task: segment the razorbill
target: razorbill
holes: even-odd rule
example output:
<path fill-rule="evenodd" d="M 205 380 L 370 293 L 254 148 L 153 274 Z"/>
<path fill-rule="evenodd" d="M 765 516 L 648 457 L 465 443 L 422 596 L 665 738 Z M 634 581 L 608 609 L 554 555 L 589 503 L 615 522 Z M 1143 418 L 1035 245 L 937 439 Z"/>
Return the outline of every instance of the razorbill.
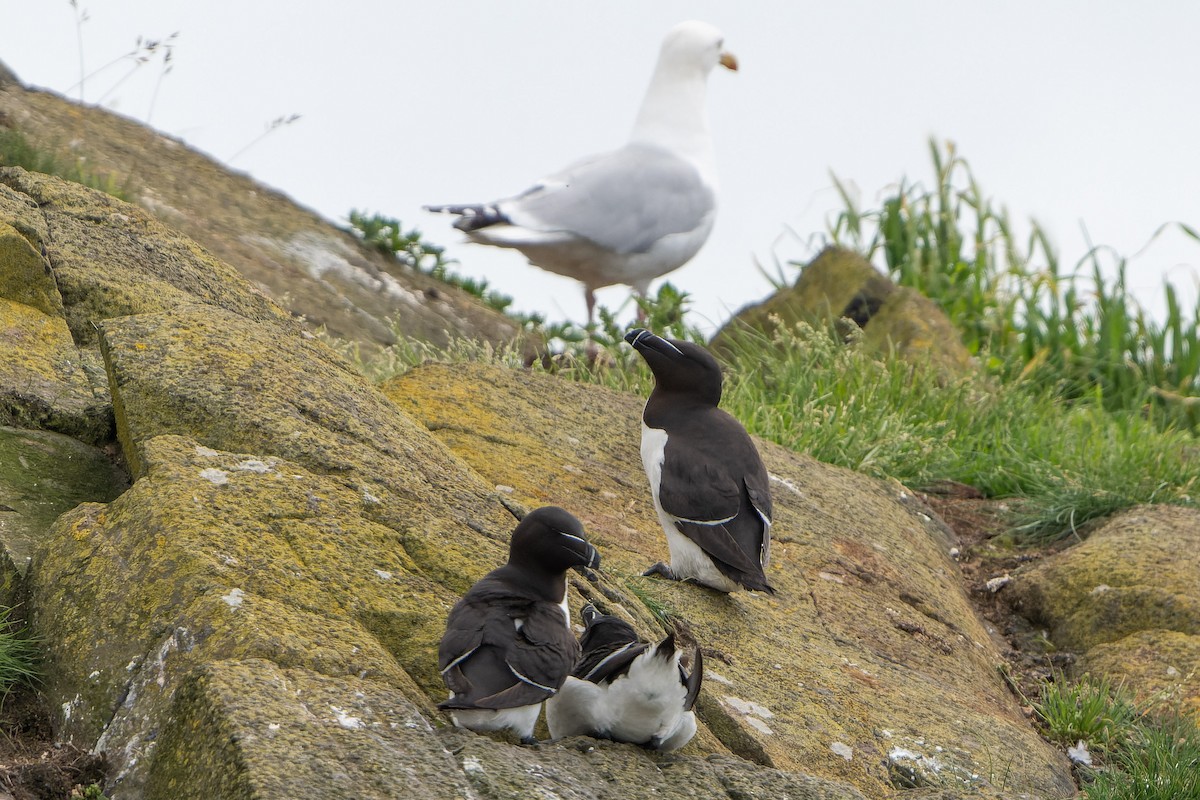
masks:
<path fill-rule="evenodd" d="M 589 603 L 580 611 L 586 627 L 581 643 L 582 655 L 572 674 L 559 692 L 546 703 L 547 724 L 553 739 L 580 734 L 633 743 L 657 750 L 670 751 L 684 746 L 696 732 L 696 719 L 692 709 L 702 682 L 702 658 L 697 647 L 690 675 L 680 664 L 680 653 L 672 633 L 655 645 L 640 641 L 632 626 L 615 616 L 603 615 Z"/>
<path fill-rule="evenodd" d="M 599 566 L 600 556 L 586 540 L 583 526 L 573 515 L 558 507 L 542 507 L 528 514 L 513 531 L 508 562 L 476 582 L 450 612 L 438 652 L 439 668 L 451 696 L 438 706 L 448 711 L 455 725 L 478 731 L 513 730 L 525 743 L 534 743 L 533 732 L 542 702 L 556 693 L 570 673 L 581 650 L 568 623 L 566 569 Z"/>
<path fill-rule="evenodd" d="M 659 562 L 645 572 L 679 580 L 689 579 L 726 593 L 740 588 L 774 593 L 764 573 L 769 561 L 772 508 L 767 471 L 749 435 L 736 419 L 717 407 L 722 393 L 722 372 L 715 358 L 699 345 L 684 341 L 664 339 L 638 327 L 624 337 L 644 358 L 655 377 L 655 386 L 644 408 L 641 453 L 658 517 L 667 537 L 671 566 Z"/>
<path fill-rule="evenodd" d="M 520 194 L 490 203 L 426 206 L 426 210 L 459 215 L 453 226 L 464 232 L 471 242 L 518 250 L 536 267 L 579 280 L 584 285 L 588 324 L 592 322 L 596 288 L 625 283 L 644 297 L 652 280 L 687 263 L 708 239 L 715 219 L 715 165 L 705 106 L 707 77 L 717 65 L 736 71 L 737 59 L 722 50 L 724 36 L 712 25 L 694 21 L 677 24 L 664 38 L 657 64 L 628 142 L 620 149 L 588 157 L 540 180 Z"/>

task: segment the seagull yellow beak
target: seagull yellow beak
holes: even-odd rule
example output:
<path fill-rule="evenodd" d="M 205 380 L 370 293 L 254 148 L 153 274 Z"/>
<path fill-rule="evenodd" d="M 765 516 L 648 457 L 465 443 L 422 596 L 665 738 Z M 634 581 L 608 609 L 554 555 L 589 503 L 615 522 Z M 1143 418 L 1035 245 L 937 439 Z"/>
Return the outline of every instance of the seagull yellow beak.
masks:
<path fill-rule="evenodd" d="M 732 53 L 726 52 L 721 52 L 719 59 L 719 64 L 724 67 L 732 71 L 738 71 L 738 62 L 736 57 Z"/>

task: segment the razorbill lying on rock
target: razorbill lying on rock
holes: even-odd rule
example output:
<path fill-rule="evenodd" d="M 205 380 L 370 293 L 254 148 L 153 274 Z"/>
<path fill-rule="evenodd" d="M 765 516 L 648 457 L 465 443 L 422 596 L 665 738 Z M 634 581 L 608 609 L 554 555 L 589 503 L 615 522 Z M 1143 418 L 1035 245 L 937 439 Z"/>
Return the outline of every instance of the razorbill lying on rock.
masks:
<path fill-rule="evenodd" d="M 451 696 L 438 706 L 448 711 L 455 725 L 478 731 L 512 730 L 526 743 L 534 742 L 533 731 L 542 703 L 558 691 L 576 663 L 580 649 L 568 622 L 566 569 L 599 566 L 600 556 L 586 540 L 583 526 L 573 515 L 558 507 L 542 507 L 528 514 L 513 531 L 508 562 L 476 582 L 452 609 L 438 650 L 439 668 Z"/>
<path fill-rule="evenodd" d="M 657 513 L 669 544 L 670 566 L 658 562 L 644 574 L 658 574 L 677 580 L 691 580 L 726 593 L 741 589 L 774 593 L 764 573 L 769 561 L 772 508 L 767 471 L 749 435 L 736 419 L 717 407 L 722 393 L 722 372 L 715 358 L 698 344 L 664 339 L 638 327 L 624 337 L 644 358 L 655 377 L 655 386 L 644 408 L 641 453 Z"/>
<path fill-rule="evenodd" d="M 697 648 L 690 675 L 680 664 L 680 653 L 672 633 L 656 645 L 640 641 L 631 625 L 614 616 L 603 615 L 590 604 L 580 611 L 586 626 L 582 641 L 582 657 L 560 691 L 546 703 L 547 722 L 552 738 L 581 735 L 633 743 L 657 750 L 670 751 L 684 746 L 696 732 L 696 719 L 692 709 L 702 682 L 702 658 Z"/>

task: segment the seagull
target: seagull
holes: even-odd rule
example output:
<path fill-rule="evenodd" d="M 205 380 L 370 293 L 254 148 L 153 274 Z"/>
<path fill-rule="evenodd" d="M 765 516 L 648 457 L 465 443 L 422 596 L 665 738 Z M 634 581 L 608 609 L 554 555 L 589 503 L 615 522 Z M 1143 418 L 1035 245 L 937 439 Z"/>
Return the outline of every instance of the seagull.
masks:
<path fill-rule="evenodd" d="M 615 284 L 629 284 L 644 299 L 652 280 L 685 265 L 705 243 L 714 224 L 716 180 L 713 150 L 705 106 L 707 77 L 716 65 L 737 71 L 737 59 L 723 50 L 723 34 L 709 23 L 689 20 L 672 28 L 663 41 L 658 61 L 628 143 L 616 150 L 586 158 L 542 179 L 518 195 L 490 203 L 426 206 L 427 211 L 459 215 L 453 225 L 474 242 L 521 251 L 533 266 L 583 282 L 589 329 L 592 324 L 596 289 Z"/>
<path fill-rule="evenodd" d="M 718 407 L 722 390 L 722 372 L 715 358 L 702 347 L 691 342 L 663 338 L 637 327 L 623 337 L 643 356 L 654 375 L 655 385 L 643 411 L 641 454 L 656 511 L 667 538 L 670 554 L 670 566 L 660 562 L 644 572 L 678 580 L 691 580 L 726 593 L 740 589 L 775 593 L 764 574 L 769 562 L 772 509 L 768 473 L 749 435 L 739 421 Z"/>
<path fill-rule="evenodd" d="M 671 751 L 684 746 L 695 734 L 697 726 L 693 707 L 702 682 L 702 657 L 697 647 L 691 673 L 683 669 L 673 633 L 655 645 L 640 641 L 632 626 L 615 616 L 603 615 L 589 603 L 580 611 L 586 627 L 581 641 L 582 655 L 572 674 L 559 692 L 546 703 L 547 722 L 552 740 L 580 734 L 632 743 L 656 750 Z"/>
<path fill-rule="evenodd" d="M 535 743 L 533 732 L 543 701 L 555 695 L 572 670 L 581 649 L 568 623 L 566 569 L 599 566 L 600 556 L 586 540 L 581 522 L 560 507 L 542 507 L 528 514 L 513 531 L 508 562 L 476 582 L 451 610 L 438 651 L 439 669 L 451 695 L 438 706 L 449 712 L 454 725 L 478 731 L 511 730 L 526 744 Z"/>

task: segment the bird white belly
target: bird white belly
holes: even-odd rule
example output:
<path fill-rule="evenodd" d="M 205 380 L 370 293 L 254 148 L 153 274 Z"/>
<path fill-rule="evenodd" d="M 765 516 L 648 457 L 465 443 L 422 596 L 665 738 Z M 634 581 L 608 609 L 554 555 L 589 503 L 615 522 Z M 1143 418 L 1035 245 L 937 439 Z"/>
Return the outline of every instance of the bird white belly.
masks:
<path fill-rule="evenodd" d="M 489 731 L 512 730 L 522 738 L 531 738 L 541 709 L 541 702 L 530 705 L 498 710 L 482 709 L 463 710 L 457 709 L 449 712 L 452 720 L 456 726 L 482 732 Z"/>
<path fill-rule="evenodd" d="M 670 555 L 670 564 L 677 577 L 691 579 L 721 591 L 732 592 L 741 588 L 716 568 L 712 561 L 697 544 L 681 533 L 674 525 L 676 518 L 664 511 L 659 500 L 659 490 L 667 440 L 666 430 L 648 427 L 643 421 L 642 431 L 641 452 L 643 464 L 651 489 L 654 506 L 667 539 Z"/>

